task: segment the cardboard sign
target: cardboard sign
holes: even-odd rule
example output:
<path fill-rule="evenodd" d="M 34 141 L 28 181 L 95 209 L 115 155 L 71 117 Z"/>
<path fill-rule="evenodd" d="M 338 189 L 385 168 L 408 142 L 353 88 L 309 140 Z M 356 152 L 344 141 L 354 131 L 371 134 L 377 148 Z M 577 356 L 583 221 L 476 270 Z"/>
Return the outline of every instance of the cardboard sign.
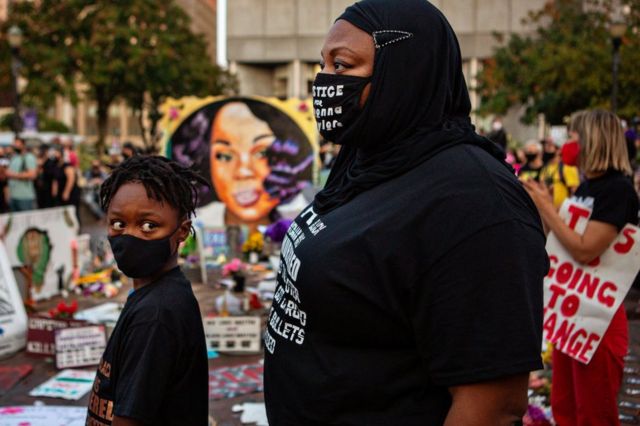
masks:
<path fill-rule="evenodd" d="M 31 391 L 29 395 L 33 397 L 43 397 L 60 398 L 68 400 L 78 400 L 91 390 L 96 375 L 95 371 L 77 370 L 68 369 L 62 371 L 52 378 L 48 380 Z M 83 410 L 86 412 L 86 408 Z"/>
<path fill-rule="evenodd" d="M 243 316 L 241 317 L 226 317 L 204 318 L 204 328 L 207 346 L 208 349 L 213 349 L 219 352 L 251 353 L 260 351 L 261 337 L 261 327 L 260 318 L 256 317 Z"/>
<path fill-rule="evenodd" d="M 544 319 L 543 332 L 544 338 L 554 344 L 555 348 L 584 364 L 588 364 L 598 347 L 614 315 L 622 303 L 640 268 L 640 228 L 628 224 L 620 233 L 616 239 L 602 255 L 587 265 L 577 263 L 553 233 L 549 234 L 546 247 L 551 264 L 549 273 L 544 282 Z M 560 215 L 570 227 L 580 234 L 584 233 L 591 213 L 590 209 L 578 203 L 568 200 L 561 206 Z"/>
<path fill-rule="evenodd" d="M 207 269 L 211 264 L 215 264 L 217 259 L 220 255 L 229 256 L 230 252 L 227 235 L 227 229 L 223 226 L 219 227 L 215 226 L 198 226 L 196 229 L 197 235 L 196 239 L 200 256 L 201 274 L 202 282 L 206 284 L 208 281 Z"/>
<path fill-rule="evenodd" d="M 59 369 L 91 366 L 98 365 L 106 347 L 107 340 L 104 326 L 100 325 L 89 326 L 61 329 L 55 330 L 56 366 Z"/>
<path fill-rule="evenodd" d="M 13 273 L 4 244 L 0 240 L 0 358 L 18 351 L 24 347 L 26 343 L 27 317 L 22 298 Z"/>
<path fill-rule="evenodd" d="M 5 244 L 9 248 L 8 255 L 12 266 L 18 268 L 23 280 L 31 290 L 31 296 L 35 301 L 47 299 L 59 293 L 70 279 L 73 271 L 72 252 L 72 242 L 77 236 L 79 226 L 76 218 L 75 207 L 71 206 L 60 207 L 5 214 L 0 215 L 0 228 L 3 232 Z"/>
<path fill-rule="evenodd" d="M 51 356 L 55 356 L 56 352 L 55 345 L 55 330 L 86 325 L 85 321 L 73 320 L 55 319 L 46 317 L 34 316 L 29 316 L 28 321 L 27 344 L 27 353 L 34 355 Z"/>
<path fill-rule="evenodd" d="M 87 411 L 86 407 L 46 406 L 32 406 L 12 406 L 0 408 L 0 425 L 6 426 L 84 426 L 86 421 Z"/>

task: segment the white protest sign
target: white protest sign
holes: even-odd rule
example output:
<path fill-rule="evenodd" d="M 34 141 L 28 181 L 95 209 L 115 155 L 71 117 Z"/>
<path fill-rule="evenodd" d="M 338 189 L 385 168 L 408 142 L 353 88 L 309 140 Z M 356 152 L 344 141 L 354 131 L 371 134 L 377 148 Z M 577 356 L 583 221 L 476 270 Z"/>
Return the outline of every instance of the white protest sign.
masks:
<path fill-rule="evenodd" d="M 549 273 L 544 281 L 544 323 L 543 328 L 544 338 L 554 344 L 555 348 L 584 364 L 588 364 L 598 347 L 614 315 L 622 303 L 635 277 L 640 269 L 640 228 L 628 224 L 622 230 L 616 239 L 602 255 L 587 265 L 577 263 L 553 233 L 549 234 L 546 247 L 551 264 Z M 561 207 L 560 214 L 564 221 L 573 229 L 580 234 L 584 233 L 591 213 L 590 209 L 580 204 L 567 200 Z"/>
<path fill-rule="evenodd" d="M 79 227 L 73 206 L 60 207 L 5 214 L 0 215 L 0 224 L 11 265 L 18 268 L 31 290 L 31 295 L 35 301 L 47 299 L 59 293 L 60 289 L 66 284 L 73 272 L 72 251 L 72 242 L 77 236 Z"/>
<path fill-rule="evenodd" d="M 107 343 L 105 329 L 102 325 L 89 326 L 60 329 L 55 330 L 56 366 L 59 369 L 81 367 L 94 365 L 98 365 Z"/>
<path fill-rule="evenodd" d="M 17 285 L 6 251 L 4 244 L 0 240 L 0 358 L 18 351 L 26 345 L 27 327 L 27 317 L 22 298 Z"/>
<path fill-rule="evenodd" d="M 7 426 L 84 426 L 87 415 L 87 407 L 49 406 L 31 406 L 18 406 L 0 407 L 0 425 Z"/>
<path fill-rule="evenodd" d="M 78 400 L 91 390 L 96 375 L 95 371 L 77 370 L 68 369 L 62 371 L 57 375 L 38 386 L 29 393 L 30 396 L 37 397 L 45 397 L 60 398 L 68 400 Z"/>
<path fill-rule="evenodd" d="M 219 352 L 234 352 L 251 353 L 260 351 L 261 339 L 261 327 L 260 318 L 256 317 L 244 316 L 240 317 L 217 317 L 204 319 L 204 328 L 207 348 L 215 350 Z"/>

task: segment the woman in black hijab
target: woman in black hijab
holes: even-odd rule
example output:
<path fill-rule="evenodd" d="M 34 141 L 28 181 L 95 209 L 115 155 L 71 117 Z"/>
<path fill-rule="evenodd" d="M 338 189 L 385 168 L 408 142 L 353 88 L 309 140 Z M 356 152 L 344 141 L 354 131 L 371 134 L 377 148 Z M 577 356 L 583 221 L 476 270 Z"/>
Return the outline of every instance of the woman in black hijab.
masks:
<path fill-rule="evenodd" d="M 343 146 L 325 188 L 291 226 L 284 241 L 277 288 L 265 335 L 265 396 L 270 425 L 510 425 L 520 420 L 525 411 L 528 371 L 541 368 L 542 281 L 548 267 L 543 230 L 535 206 L 504 161 L 501 149 L 475 133 L 469 119 L 470 103 L 461 68 L 458 40 L 443 15 L 426 0 L 364 0 L 348 8 L 331 28 L 322 50 L 322 71 L 316 78 L 313 90 L 318 129 L 324 138 Z"/>

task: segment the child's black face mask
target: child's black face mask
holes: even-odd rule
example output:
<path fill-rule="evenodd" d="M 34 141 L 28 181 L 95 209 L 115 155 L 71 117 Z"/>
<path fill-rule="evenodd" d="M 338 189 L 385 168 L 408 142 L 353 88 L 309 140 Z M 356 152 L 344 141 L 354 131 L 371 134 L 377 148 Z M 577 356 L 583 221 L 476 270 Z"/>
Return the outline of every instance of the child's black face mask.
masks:
<path fill-rule="evenodd" d="M 128 277 L 133 278 L 142 278 L 151 277 L 158 273 L 176 251 L 171 248 L 171 237 L 180 229 L 179 225 L 171 234 L 164 238 L 156 240 L 146 240 L 127 234 L 110 237 L 108 239 L 110 244 L 119 269 Z"/>

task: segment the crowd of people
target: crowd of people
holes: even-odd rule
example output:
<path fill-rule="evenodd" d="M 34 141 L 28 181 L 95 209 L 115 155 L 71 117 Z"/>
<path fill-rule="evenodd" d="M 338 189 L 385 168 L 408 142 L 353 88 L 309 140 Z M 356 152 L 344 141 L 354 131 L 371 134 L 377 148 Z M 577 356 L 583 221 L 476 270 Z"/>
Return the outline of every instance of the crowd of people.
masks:
<path fill-rule="evenodd" d="M 78 219 L 81 202 L 85 204 L 90 212 L 98 219 L 103 218 L 104 214 L 98 203 L 98 194 L 100 186 L 110 171 L 124 160 L 138 154 L 136 147 L 130 142 L 123 144 L 122 149 L 111 149 L 108 164 L 99 159 L 93 159 L 85 170 L 81 168 L 79 155 L 71 138 L 55 138 L 49 144 L 45 143 L 29 146 L 25 140 L 18 136 L 10 146 L 0 147 L 0 213 L 16 212 L 70 205 L 75 206 Z"/>

